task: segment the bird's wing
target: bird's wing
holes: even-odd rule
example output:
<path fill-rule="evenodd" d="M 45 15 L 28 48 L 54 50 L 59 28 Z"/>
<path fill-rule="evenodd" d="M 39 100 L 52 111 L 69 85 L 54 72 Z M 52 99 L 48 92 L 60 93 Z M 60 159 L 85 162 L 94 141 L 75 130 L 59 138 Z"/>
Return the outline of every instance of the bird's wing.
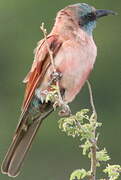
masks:
<path fill-rule="evenodd" d="M 47 103 L 43 103 L 40 108 L 44 108 L 44 111 L 36 115 L 36 117 L 31 117 L 31 116 L 27 110 L 27 109 L 32 98 L 35 90 L 37 87 L 42 81 L 42 79 L 47 70 L 48 67 L 51 63 L 47 47 L 45 40 L 41 40 L 36 49 L 35 55 L 35 59 L 34 61 L 31 69 L 24 81 L 27 85 L 25 94 L 25 98 L 23 104 L 22 112 L 20 118 L 20 120 L 17 126 L 13 140 L 8 151 L 2 164 L 2 172 L 9 175 L 13 177 L 18 175 L 19 171 L 24 159 L 30 148 L 32 142 L 36 134 L 36 133 L 44 118 L 50 114 L 53 110 L 53 106 L 51 104 Z M 52 35 L 47 38 L 47 42 L 49 46 L 53 53 L 54 58 L 56 54 L 60 47 L 62 43 L 63 42 L 59 41 L 58 36 Z"/>
<path fill-rule="evenodd" d="M 53 57 L 55 57 L 62 44 L 62 42 L 63 41 L 59 40 L 58 35 L 52 35 L 47 37 L 47 42 L 45 40 L 41 40 L 38 44 L 37 48 L 35 50 L 35 59 L 33 63 L 32 67 L 30 71 L 27 75 L 23 82 L 26 83 L 26 88 L 25 95 L 22 108 L 22 111 L 26 111 L 32 98 L 34 92 L 38 85 L 39 84 L 40 84 L 43 77 L 47 70 L 47 69 L 51 63 L 50 56 L 47 47 L 47 43 L 48 43 L 50 49 L 53 53 Z"/>

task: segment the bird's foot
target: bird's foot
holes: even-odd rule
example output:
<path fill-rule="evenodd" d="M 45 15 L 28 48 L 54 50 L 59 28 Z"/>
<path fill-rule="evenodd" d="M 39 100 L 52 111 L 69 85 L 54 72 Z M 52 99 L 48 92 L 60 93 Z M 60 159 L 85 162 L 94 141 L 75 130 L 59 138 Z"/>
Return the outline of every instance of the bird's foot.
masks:
<path fill-rule="evenodd" d="M 63 102 L 63 104 L 61 104 L 61 109 L 58 114 L 60 114 L 58 115 L 62 117 L 69 116 L 71 115 L 71 110 L 69 106 L 68 104 L 67 106 L 67 104 Z"/>
<path fill-rule="evenodd" d="M 55 82 L 59 81 L 62 77 L 62 73 L 60 72 L 55 71 L 57 72 L 52 72 L 51 77 L 51 81 L 48 83 L 53 84 L 51 83 Z"/>
<path fill-rule="evenodd" d="M 63 102 L 57 101 L 53 104 L 54 111 L 55 109 L 56 111 L 57 107 L 60 107 L 61 109 L 58 114 L 60 114 L 58 115 L 62 117 L 66 116 L 70 116 L 71 114 L 71 110 L 69 106 L 69 105 L 62 101 Z"/>

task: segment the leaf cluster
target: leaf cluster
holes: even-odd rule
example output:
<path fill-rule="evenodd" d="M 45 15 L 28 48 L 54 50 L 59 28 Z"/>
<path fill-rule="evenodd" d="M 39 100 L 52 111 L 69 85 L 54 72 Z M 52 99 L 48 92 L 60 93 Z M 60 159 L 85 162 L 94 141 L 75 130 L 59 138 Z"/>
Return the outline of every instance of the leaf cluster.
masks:
<path fill-rule="evenodd" d="M 58 121 L 60 130 L 65 133 L 68 135 L 66 136 L 71 136 L 74 138 L 78 137 L 79 138 L 81 143 L 80 147 L 82 148 L 82 153 L 83 155 L 87 155 L 88 158 L 91 159 L 93 155 L 91 149 L 94 145 L 96 148 L 96 165 L 98 168 L 101 164 L 101 162 L 106 162 L 111 159 L 110 158 L 106 150 L 106 148 L 104 148 L 101 150 L 100 151 L 98 146 L 97 148 L 97 143 L 99 134 L 100 133 L 96 134 L 96 130 L 99 126 L 100 128 L 102 124 L 96 121 L 94 113 L 90 114 L 89 109 L 82 109 L 82 110 L 78 112 L 74 115 L 69 116 L 71 117 L 62 118 Z M 108 174 L 108 179 L 111 180 L 115 180 L 118 178 L 121 171 L 121 167 L 118 165 L 108 165 L 103 171 L 103 172 Z M 84 169 L 78 169 L 71 173 L 70 180 L 80 180 L 85 178 L 92 179 L 94 178 L 89 178 L 92 176 L 91 171 L 91 170 L 88 171 Z M 105 180 L 107 179 L 102 179 Z"/>

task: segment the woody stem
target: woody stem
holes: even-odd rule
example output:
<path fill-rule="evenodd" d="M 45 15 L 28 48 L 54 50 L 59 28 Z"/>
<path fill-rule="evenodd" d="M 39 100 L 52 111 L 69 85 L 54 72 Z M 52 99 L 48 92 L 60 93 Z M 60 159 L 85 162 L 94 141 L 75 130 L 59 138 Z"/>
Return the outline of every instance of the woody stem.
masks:
<path fill-rule="evenodd" d="M 96 155 L 97 147 L 96 132 L 96 128 L 94 128 L 93 132 L 93 136 L 94 138 L 90 141 L 92 145 L 90 149 L 91 153 L 91 168 L 90 166 L 91 176 L 89 178 L 89 180 L 96 180 L 96 166 L 97 162 Z M 92 118 L 93 120 L 96 124 L 97 120 L 97 114 L 94 103 L 92 91 L 91 85 L 87 79 L 87 83 L 89 91 L 90 98 L 90 102 L 92 109 L 93 112 L 91 120 Z"/>
<path fill-rule="evenodd" d="M 53 72 L 56 73 L 57 72 L 56 69 L 54 62 L 53 56 L 53 52 L 51 50 L 47 41 L 47 32 L 45 28 L 44 27 L 44 23 L 42 23 L 42 25 L 40 27 L 44 35 L 45 40 L 48 52 L 50 56 L 51 63 L 53 68 Z M 58 93 L 58 98 L 61 105 L 63 102 L 62 97 L 60 92 L 59 81 L 60 80 L 56 80 L 56 84 Z"/>

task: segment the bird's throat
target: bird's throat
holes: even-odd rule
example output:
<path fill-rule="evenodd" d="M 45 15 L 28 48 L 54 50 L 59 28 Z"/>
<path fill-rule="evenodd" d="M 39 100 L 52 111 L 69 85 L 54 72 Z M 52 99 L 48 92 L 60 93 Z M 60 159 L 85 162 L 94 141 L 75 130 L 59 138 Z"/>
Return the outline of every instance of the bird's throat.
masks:
<path fill-rule="evenodd" d="M 93 30 L 96 26 L 96 21 L 93 21 L 89 22 L 85 24 L 82 26 L 81 27 L 88 35 L 92 35 Z"/>

